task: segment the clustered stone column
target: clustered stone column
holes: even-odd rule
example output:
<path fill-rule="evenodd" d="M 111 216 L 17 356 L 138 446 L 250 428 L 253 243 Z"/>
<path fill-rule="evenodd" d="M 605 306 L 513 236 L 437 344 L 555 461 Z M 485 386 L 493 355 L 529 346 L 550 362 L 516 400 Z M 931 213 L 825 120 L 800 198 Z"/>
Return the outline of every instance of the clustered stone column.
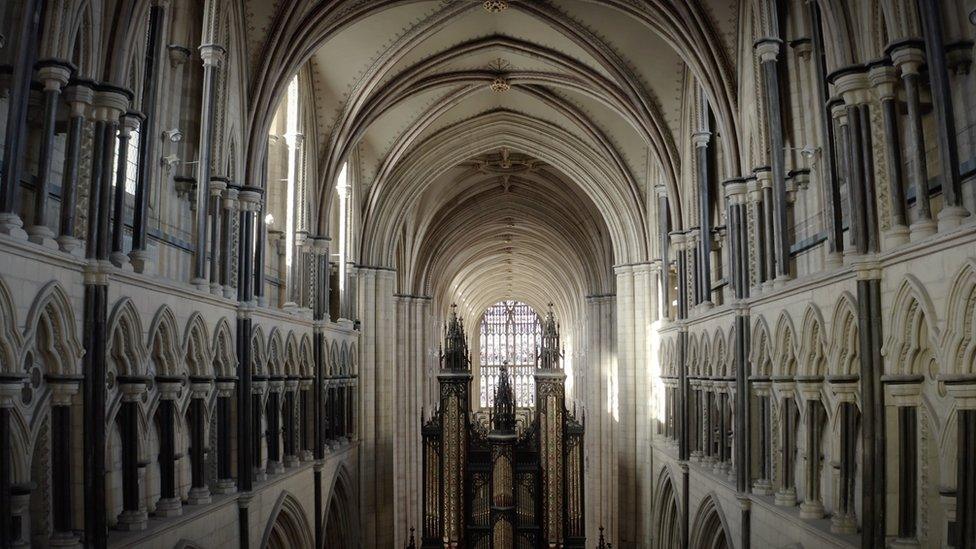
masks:
<path fill-rule="evenodd" d="M 43 85 L 43 121 L 34 198 L 34 209 L 32 223 L 27 229 L 30 241 L 49 248 L 57 249 L 57 244 L 54 238 L 54 232 L 48 224 L 47 213 L 52 171 L 56 118 L 62 89 L 68 82 L 71 72 L 71 68 L 61 61 L 48 60 L 37 63 L 37 77 Z"/>
<path fill-rule="evenodd" d="M 962 205 L 959 157 L 952 96 L 949 83 L 945 43 L 943 36 L 942 8 L 943 2 L 936 0 L 918 0 L 918 11 L 925 43 L 926 63 L 928 71 L 935 121 L 937 148 L 942 173 L 940 177 L 944 203 L 942 210 L 938 213 L 938 230 L 947 231 L 958 226 L 964 218 L 970 215 Z"/>
<path fill-rule="evenodd" d="M 209 275 L 210 283 L 210 292 L 215 295 L 223 295 L 222 283 L 226 270 L 222 268 L 222 262 L 226 263 L 228 250 L 221 247 L 221 237 L 224 227 L 221 215 L 226 206 L 221 199 L 222 194 L 227 190 L 227 182 L 218 178 L 212 178 L 209 183 L 210 187 L 210 269 Z"/>
<path fill-rule="evenodd" d="M 147 273 L 152 271 L 151 255 L 148 249 L 147 231 L 148 227 L 150 184 L 158 162 L 155 148 L 158 129 L 156 107 L 160 102 L 161 88 L 159 80 L 159 69 L 162 55 L 163 31 L 165 23 L 167 2 L 153 2 L 149 8 L 149 17 L 146 44 L 146 54 L 143 69 L 143 90 L 140 104 L 144 114 L 138 152 L 138 173 L 136 179 L 133 210 L 132 250 L 129 255 L 134 269 L 141 273 Z"/>
<path fill-rule="evenodd" d="M 62 182 L 62 191 L 58 243 L 60 250 L 73 255 L 80 255 L 83 251 L 80 241 L 75 235 L 75 224 L 82 143 L 87 113 L 93 101 L 94 95 L 91 83 L 75 80 L 66 89 L 63 95 L 69 106 L 70 111 L 67 138 L 67 145 Z"/>
<path fill-rule="evenodd" d="M 707 125 L 703 124 L 703 129 L 693 134 L 693 143 L 697 170 L 699 231 L 697 255 L 696 283 L 696 304 L 708 308 L 712 307 L 711 290 L 711 255 L 712 251 L 711 220 L 711 179 L 709 167 L 709 146 L 711 139 L 711 133 L 707 130 Z M 707 110 L 707 102 L 703 101 L 703 110 Z M 700 115 L 706 120 L 708 115 L 706 112 Z"/>
<path fill-rule="evenodd" d="M 821 485 L 820 474 L 823 457 L 821 443 L 824 407 L 821 402 L 821 392 L 822 378 L 816 377 L 802 377 L 798 383 L 798 389 L 805 407 L 805 460 L 806 466 L 805 485 L 805 497 L 800 506 L 800 517 L 810 519 L 818 519 L 823 517 L 824 511 L 820 486 Z"/>
<path fill-rule="evenodd" d="M 191 394 L 190 409 L 191 422 L 190 426 L 191 487 L 189 491 L 187 500 L 189 504 L 194 505 L 208 504 L 212 501 L 206 473 L 207 439 L 206 435 L 207 399 L 213 386 L 213 379 L 208 377 L 196 376 L 191 378 L 190 389 Z M 218 416 L 217 429 L 226 431 L 229 424 L 229 417 L 226 422 L 221 422 Z M 217 408 L 219 417 L 221 415 L 219 409 L 224 403 L 220 399 L 218 390 Z M 220 465 L 218 462 L 218 475 Z"/>
<path fill-rule="evenodd" d="M 859 254 L 864 254 L 878 251 L 877 224 L 877 210 L 874 177 L 875 171 L 874 167 L 870 111 L 868 103 L 868 79 L 862 67 L 857 66 L 836 72 L 833 76 L 834 83 L 845 104 L 847 122 L 844 133 L 844 154 L 846 158 L 850 224 L 850 236 L 854 251 Z"/>
<path fill-rule="evenodd" d="M 146 383 L 144 379 L 131 376 L 119 377 L 119 388 L 122 394 L 122 402 L 118 414 L 120 424 L 122 456 L 122 484 L 123 510 L 118 519 L 117 527 L 123 530 L 144 530 L 147 525 L 147 512 L 141 505 L 139 475 L 139 405 L 146 391 Z"/>
<path fill-rule="evenodd" d="M 82 376 L 48 375 L 46 379 L 51 392 L 50 406 L 51 440 L 52 531 L 49 542 L 52 547 L 77 547 L 79 544 L 72 518 L 72 480 L 71 476 L 72 466 L 72 413 L 73 399 L 79 391 Z"/>
<path fill-rule="evenodd" d="M 283 403 L 284 417 L 284 442 L 285 450 L 284 465 L 289 468 L 298 465 L 299 461 L 298 434 L 296 416 L 296 401 L 295 397 L 300 383 L 299 379 L 294 377 L 290 377 L 284 381 L 284 399 Z"/>
<path fill-rule="evenodd" d="M 814 91 L 820 113 L 820 137 L 822 145 L 822 167 L 824 190 L 823 198 L 824 202 L 823 212 L 826 240 L 825 268 L 835 268 L 841 266 L 844 247 L 842 209 L 839 186 L 838 154 L 836 150 L 836 135 L 826 71 L 825 51 L 821 10 L 818 2 L 807 2 L 808 28 L 812 37 L 812 62 L 815 72 L 816 85 Z"/>
<path fill-rule="evenodd" d="M 890 519 L 895 522 L 897 529 L 897 538 L 891 542 L 891 547 L 901 548 L 918 547 L 917 531 L 917 506 L 927 504 L 918 500 L 918 469 L 919 465 L 918 422 L 919 410 L 922 403 L 922 390 L 925 379 L 923 375 L 886 375 L 881 378 L 885 386 L 886 407 L 895 413 L 897 453 L 889 453 L 886 466 L 897 465 L 897 513 Z"/>
<path fill-rule="evenodd" d="M 691 428 L 693 440 L 693 448 L 689 455 L 689 460 L 693 462 L 701 462 L 705 455 L 707 437 L 706 439 L 705 417 L 702 403 L 703 399 L 702 378 L 689 379 L 690 395 L 689 409 L 692 414 Z"/>
<path fill-rule="evenodd" d="M 156 376 L 156 385 L 160 399 L 158 404 L 159 424 L 159 437 L 160 499 L 156 506 L 155 515 L 165 517 L 180 516 L 182 512 L 182 502 L 177 492 L 175 464 L 176 460 L 176 434 L 175 430 L 176 416 L 176 400 L 179 396 L 182 388 L 183 378 L 178 376 Z"/>
<path fill-rule="evenodd" d="M 667 320 L 672 318 L 671 309 L 671 279 L 670 275 L 671 265 L 669 257 L 669 230 L 670 226 L 669 219 L 667 190 L 664 185 L 659 184 L 654 187 L 657 200 L 657 207 L 660 263 L 659 282 L 661 296 L 660 319 Z"/>
<path fill-rule="evenodd" d="M 752 485 L 752 493 L 760 495 L 773 495 L 772 473 L 771 426 L 771 393 L 772 383 L 767 379 L 752 379 L 751 383 L 756 402 L 754 427 L 758 430 L 756 440 L 758 444 L 756 449 L 758 458 L 757 476 Z"/>
<path fill-rule="evenodd" d="M 7 112 L 2 171 L 0 182 L 0 232 L 20 239 L 26 239 L 27 235 L 23 228 L 23 222 L 18 214 L 20 204 L 21 178 L 25 154 L 25 142 L 28 138 L 27 115 L 33 69 L 37 58 L 39 29 L 45 2 L 37 0 L 22 3 L 22 15 L 18 21 L 11 21 L 11 27 L 19 39 L 13 43 L 9 57 L 12 64 L 12 73 L 7 104 Z"/>
<path fill-rule="evenodd" d="M 768 261 L 775 261 L 774 276 L 767 276 L 767 280 L 776 279 L 779 284 L 790 278 L 790 244 L 787 232 L 787 204 L 785 170 L 785 152 L 781 106 L 778 57 L 782 46 L 782 41 L 774 37 L 767 37 L 756 42 L 755 49 L 760 61 L 763 83 L 763 95 L 766 101 L 766 123 L 769 139 L 772 185 L 769 191 L 764 190 L 767 210 L 772 209 L 766 215 L 766 223 L 772 232 L 772 247 L 767 245 Z"/>
<path fill-rule="evenodd" d="M 238 244 L 239 240 L 237 230 L 239 201 L 238 196 L 239 189 L 236 185 L 228 184 L 221 203 L 225 211 L 222 216 L 223 232 L 223 243 L 222 280 L 223 296 L 228 299 L 233 299 L 237 297 L 237 281 L 238 275 L 237 270 L 239 253 Z"/>
<path fill-rule="evenodd" d="M 907 206 L 904 190 L 903 160 L 900 143 L 901 134 L 898 124 L 898 112 L 896 86 L 898 81 L 894 67 L 888 61 L 874 64 L 870 69 L 869 78 L 881 107 L 881 111 L 884 127 L 885 157 L 889 185 L 890 215 L 890 227 L 885 235 L 886 249 L 909 242 L 909 233 L 906 210 Z"/>
<path fill-rule="evenodd" d="M 256 375 L 253 378 L 251 395 L 252 403 L 252 407 L 250 419 L 252 424 L 251 434 L 252 438 L 251 452 L 252 452 L 253 477 L 255 481 L 263 481 L 267 479 L 266 467 L 262 467 L 263 452 L 262 451 L 262 440 L 267 441 L 267 431 L 263 429 L 263 420 L 265 416 L 263 402 L 263 396 L 267 388 L 267 377 Z"/>
<path fill-rule="evenodd" d="M 908 42 L 900 45 L 891 51 L 890 55 L 901 76 L 907 110 L 908 128 L 905 134 L 907 138 L 908 182 L 914 190 L 916 205 L 915 219 L 910 223 L 910 237 L 912 241 L 922 240 L 936 233 L 936 225 L 933 220 L 929 192 L 926 156 L 920 99 L 919 71 L 924 61 L 924 56 L 917 43 Z"/>
<path fill-rule="evenodd" d="M 0 539 L 5 540 L 13 539 L 14 529 L 14 516 L 25 517 L 24 509 L 16 509 L 12 496 L 13 465 L 12 460 L 12 433 L 11 416 L 16 400 L 20 399 L 21 392 L 26 374 L 18 373 L 0 373 Z"/>
<path fill-rule="evenodd" d="M 857 493 L 855 485 L 857 461 L 856 455 L 859 415 L 856 400 L 859 385 L 856 377 L 837 377 L 829 378 L 829 385 L 837 400 L 840 418 L 840 444 L 841 454 L 839 458 L 839 488 L 837 508 L 831 518 L 831 531 L 839 533 L 852 534 L 857 531 L 855 508 L 855 500 Z"/>
<path fill-rule="evenodd" d="M 233 494 L 236 490 L 236 482 L 232 476 L 231 457 L 231 442 L 230 433 L 234 426 L 232 422 L 232 401 L 237 382 L 235 378 L 223 377 L 217 379 L 215 387 L 217 392 L 217 474 L 218 478 L 215 484 L 214 493 L 221 494 Z M 243 450 L 239 447 L 238 452 Z"/>
<path fill-rule="evenodd" d="M 192 283 L 200 290 L 211 291 L 211 283 L 207 276 L 207 248 L 208 216 L 210 212 L 209 200 L 211 195 L 211 153 L 213 137 L 215 108 L 215 98 L 218 68 L 224 54 L 224 49 L 216 44 L 205 44 L 200 47 L 200 52 L 203 63 L 203 96 L 200 117 L 201 121 L 197 170 L 196 215 L 196 230 L 193 278 Z"/>
<path fill-rule="evenodd" d="M 267 412 L 267 433 L 268 459 L 267 474 L 279 474 L 284 468 L 281 457 L 281 432 L 280 417 L 281 395 L 284 385 L 284 380 L 279 376 L 272 376 L 268 382 L 268 391 L 266 408 Z"/>
<path fill-rule="evenodd" d="M 130 259 L 124 250 L 124 219 L 127 175 L 129 146 L 131 135 L 139 126 L 139 117 L 134 113 L 127 113 L 123 118 L 120 126 L 118 140 L 118 149 L 114 192 L 112 208 L 112 250 L 110 256 L 111 262 L 116 266 L 123 269 L 128 268 Z"/>
<path fill-rule="evenodd" d="M 780 472 L 779 486 L 774 499 L 776 505 L 787 507 L 795 507 L 797 500 L 797 493 L 795 481 L 796 467 L 795 461 L 797 412 L 795 383 L 789 376 L 780 378 L 773 378 L 772 385 L 773 393 L 779 403 L 780 439 L 779 447 L 780 453 Z"/>
<path fill-rule="evenodd" d="M 957 426 L 956 457 L 957 461 L 955 511 L 955 520 L 957 531 L 957 540 L 976 540 L 976 452 L 971 451 L 976 444 L 976 375 L 968 374 L 951 374 L 941 376 L 948 393 L 957 406 Z"/>
<path fill-rule="evenodd" d="M 713 380 L 701 380 L 702 389 L 701 410 L 702 418 L 703 454 L 702 461 L 707 465 L 714 464 L 716 459 L 715 430 L 715 414 L 716 410 L 715 403 L 715 395 L 712 389 L 713 385 Z"/>
<path fill-rule="evenodd" d="M 314 447 L 315 443 L 314 424 L 312 413 L 312 391 L 314 383 L 314 377 L 302 377 L 299 382 L 300 395 L 299 400 L 300 416 L 303 420 L 300 427 L 301 437 L 301 461 L 311 461 L 314 457 Z"/>

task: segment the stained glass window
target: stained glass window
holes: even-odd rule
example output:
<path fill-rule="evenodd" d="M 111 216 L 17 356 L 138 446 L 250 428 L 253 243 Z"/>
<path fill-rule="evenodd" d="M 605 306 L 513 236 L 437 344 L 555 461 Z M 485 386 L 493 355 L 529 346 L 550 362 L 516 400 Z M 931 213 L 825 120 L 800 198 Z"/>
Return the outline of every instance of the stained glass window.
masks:
<path fill-rule="evenodd" d="M 484 314 L 480 327 L 480 405 L 484 408 L 492 406 L 495 392 L 499 382 L 499 372 L 501 365 L 507 362 L 517 407 L 534 407 L 534 371 L 536 354 L 541 342 L 541 324 L 539 316 L 530 306 L 518 301 L 502 301 L 487 309 Z"/>

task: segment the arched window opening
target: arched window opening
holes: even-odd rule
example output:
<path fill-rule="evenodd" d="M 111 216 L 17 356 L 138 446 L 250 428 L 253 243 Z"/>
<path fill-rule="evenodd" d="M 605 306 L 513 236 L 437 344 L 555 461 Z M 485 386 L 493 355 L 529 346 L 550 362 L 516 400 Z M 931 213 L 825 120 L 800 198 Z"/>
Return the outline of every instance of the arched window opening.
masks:
<path fill-rule="evenodd" d="M 532 407 L 535 391 L 533 372 L 537 350 L 541 342 L 541 324 L 538 314 L 529 306 L 519 301 L 502 301 L 487 309 L 482 318 L 480 329 L 480 388 L 480 404 L 483 409 L 492 406 L 499 381 L 499 371 L 502 364 L 507 364 L 512 379 L 517 407 Z"/>

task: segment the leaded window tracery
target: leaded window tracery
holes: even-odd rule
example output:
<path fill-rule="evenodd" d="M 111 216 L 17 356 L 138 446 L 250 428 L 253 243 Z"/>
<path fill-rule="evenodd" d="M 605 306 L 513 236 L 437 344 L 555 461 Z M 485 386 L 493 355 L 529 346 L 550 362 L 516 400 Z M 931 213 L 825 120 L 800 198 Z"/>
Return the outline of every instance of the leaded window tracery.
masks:
<path fill-rule="evenodd" d="M 528 304 L 510 300 L 497 303 L 485 311 L 480 326 L 480 406 L 485 409 L 493 405 L 495 392 L 499 383 L 499 368 L 507 363 L 517 407 L 534 407 L 535 384 L 533 374 L 538 347 L 541 343 L 541 322 L 537 313 Z"/>

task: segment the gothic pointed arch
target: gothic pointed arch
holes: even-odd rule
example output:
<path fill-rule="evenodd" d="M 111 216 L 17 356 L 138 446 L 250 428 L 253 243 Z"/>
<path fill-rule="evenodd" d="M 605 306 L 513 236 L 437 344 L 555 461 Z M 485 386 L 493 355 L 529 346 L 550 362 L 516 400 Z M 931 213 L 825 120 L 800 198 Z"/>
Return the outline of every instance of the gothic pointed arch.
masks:
<path fill-rule="evenodd" d="M 774 367 L 773 375 L 794 376 L 797 374 L 796 345 L 795 329 L 790 315 L 784 311 L 780 315 L 776 325 L 775 340 L 772 351 L 772 356 Z"/>
<path fill-rule="evenodd" d="M 143 343 L 143 331 L 139 313 L 130 298 L 122 298 L 114 307 L 108 321 L 109 345 L 108 343 L 110 369 L 114 371 L 117 376 L 142 376 L 147 373 L 148 353 Z"/>
<path fill-rule="evenodd" d="M 693 549 L 730 549 L 734 547 L 724 514 L 714 495 L 709 493 L 700 504 L 690 530 L 691 534 L 689 546 Z"/>
<path fill-rule="evenodd" d="M 299 374 L 302 377 L 310 377 L 314 375 L 314 360 L 312 340 L 306 333 L 301 338 L 298 360 Z"/>
<path fill-rule="evenodd" d="M 189 375 L 200 377 L 214 377 L 215 356 L 214 350 L 211 346 L 211 340 L 202 316 L 198 312 L 194 312 L 191 316 L 184 331 L 182 347 L 185 351 L 185 362 Z"/>
<path fill-rule="evenodd" d="M 276 326 L 271 331 L 268 338 L 267 353 L 265 361 L 268 365 L 267 374 L 273 376 L 279 376 L 284 373 L 285 359 L 285 346 L 280 329 Z"/>
<path fill-rule="evenodd" d="M 299 373 L 300 359 L 300 349 L 294 331 L 289 331 L 285 341 L 283 364 L 283 373 L 288 377 L 298 377 Z"/>
<path fill-rule="evenodd" d="M 976 259 L 969 259 L 955 275 L 948 295 L 945 322 L 946 327 L 941 346 L 944 351 L 944 360 L 948 368 L 947 374 L 976 374 Z"/>
<path fill-rule="evenodd" d="M 843 292 L 837 301 L 831 318 L 829 338 L 829 354 L 828 367 L 830 375 L 855 375 L 859 373 L 859 344 L 858 325 L 855 301 L 852 295 L 848 292 Z"/>
<path fill-rule="evenodd" d="M 183 375 L 185 371 L 184 354 L 180 352 L 179 347 L 181 339 L 174 313 L 168 306 L 164 305 L 156 313 L 150 325 L 147 343 L 147 347 L 150 353 L 151 365 L 150 373 L 165 376 Z"/>
<path fill-rule="evenodd" d="M 311 530 L 305 509 L 301 504 L 289 491 L 285 490 L 279 495 L 264 531 L 260 548 L 265 549 L 287 549 L 303 547 L 314 547 L 314 536 Z"/>
<path fill-rule="evenodd" d="M 359 543 L 357 533 L 356 503 L 355 494 L 349 473 L 345 466 L 340 463 L 331 482 L 323 520 L 323 544 L 320 549 L 358 549 Z"/>
<path fill-rule="evenodd" d="M 213 369 L 216 375 L 224 377 L 237 377 L 237 364 L 235 340 L 228 321 L 226 318 L 221 318 L 217 323 L 213 337 Z"/>
<path fill-rule="evenodd" d="M 753 328 L 750 344 L 751 349 L 750 364 L 751 368 L 750 373 L 751 376 L 767 377 L 772 374 L 772 357 L 774 350 L 770 335 L 768 326 L 764 318 L 760 317 L 756 321 Z"/>
<path fill-rule="evenodd" d="M 813 304 L 809 304 L 804 314 L 802 334 L 798 356 L 798 374 L 804 376 L 818 376 L 822 377 L 827 375 L 826 366 L 826 352 L 824 336 L 824 322 L 819 309 Z"/>
<path fill-rule="evenodd" d="M 78 339 L 75 324 L 75 314 L 69 298 L 58 282 L 51 282 L 40 290 L 32 305 L 25 323 L 23 348 L 37 353 L 36 359 L 44 362 L 45 374 L 62 375 L 72 375 L 80 372 L 80 360 L 85 352 Z"/>
<path fill-rule="evenodd" d="M 267 366 L 268 365 L 266 347 L 266 341 L 263 330 L 261 326 L 255 326 L 252 331 L 251 338 L 251 350 L 252 360 L 251 369 L 253 374 L 258 375 L 268 375 Z"/>
<path fill-rule="evenodd" d="M 940 341 L 941 335 L 937 326 L 938 318 L 927 292 L 919 280 L 911 275 L 906 275 L 894 297 L 892 307 L 893 315 L 886 331 L 885 343 L 882 349 L 886 373 L 898 375 L 924 375 L 934 378 L 940 373 L 939 363 L 941 359 L 941 351 L 932 345 Z"/>
<path fill-rule="evenodd" d="M 681 516 L 678 493 L 675 488 L 670 469 L 666 466 L 659 475 L 655 495 L 653 526 L 657 542 L 657 549 L 678 549 L 682 548 L 681 521 Z"/>

